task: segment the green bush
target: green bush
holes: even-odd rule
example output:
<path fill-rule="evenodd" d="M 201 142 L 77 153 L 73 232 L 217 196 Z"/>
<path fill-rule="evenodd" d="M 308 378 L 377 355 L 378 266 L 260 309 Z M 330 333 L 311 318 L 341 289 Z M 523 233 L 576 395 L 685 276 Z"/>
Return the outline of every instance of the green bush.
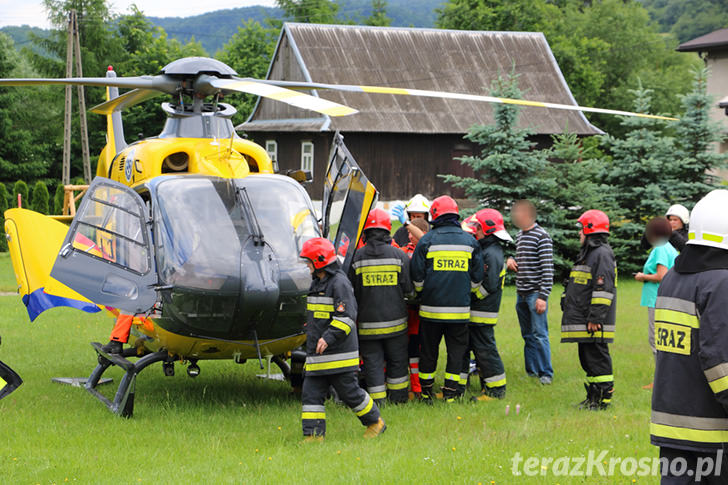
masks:
<path fill-rule="evenodd" d="M 20 194 L 21 196 L 22 206 L 26 208 L 30 206 L 29 193 L 29 189 L 27 184 L 22 180 L 18 180 L 14 185 L 13 189 L 12 200 L 12 207 L 17 207 L 17 195 Z"/>
<path fill-rule="evenodd" d="M 49 192 L 45 183 L 39 180 L 34 186 L 31 207 L 31 209 L 42 214 L 49 214 Z"/>

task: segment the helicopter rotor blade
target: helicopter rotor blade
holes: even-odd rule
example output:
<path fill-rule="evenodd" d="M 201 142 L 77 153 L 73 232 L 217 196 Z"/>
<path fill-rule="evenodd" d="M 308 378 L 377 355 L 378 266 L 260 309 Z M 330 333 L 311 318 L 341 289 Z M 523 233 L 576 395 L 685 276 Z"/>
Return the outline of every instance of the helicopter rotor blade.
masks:
<path fill-rule="evenodd" d="M 90 111 L 97 114 L 106 115 L 112 114 L 113 112 L 122 111 L 154 97 L 164 94 L 163 92 L 157 90 L 147 89 L 134 89 L 126 93 L 113 99 L 97 105 L 90 109 Z"/>
<path fill-rule="evenodd" d="M 301 89 L 315 89 L 378 94 L 402 95 L 483 102 L 565 110 L 624 116 L 628 116 L 671 121 L 677 121 L 677 118 L 665 116 L 625 111 L 537 101 L 459 93 L 403 88 L 359 85 L 346 85 L 289 81 L 261 80 L 257 82 L 292 90 Z"/>
<path fill-rule="evenodd" d="M 324 99 L 297 91 L 252 79 L 239 78 L 225 79 L 206 77 L 198 80 L 195 87 L 204 88 L 205 83 L 214 88 L 224 91 L 234 91 L 252 94 L 282 102 L 299 108 L 313 111 L 330 116 L 345 116 L 357 113 L 356 109 Z"/>
<path fill-rule="evenodd" d="M 165 75 L 158 75 L 156 76 L 116 77 L 87 77 L 65 78 L 12 78 L 0 79 L 0 87 L 9 86 L 59 85 L 80 85 L 89 86 L 112 87 L 135 89 L 152 89 L 168 93 L 174 93 L 179 85 L 179 81 Z"/>

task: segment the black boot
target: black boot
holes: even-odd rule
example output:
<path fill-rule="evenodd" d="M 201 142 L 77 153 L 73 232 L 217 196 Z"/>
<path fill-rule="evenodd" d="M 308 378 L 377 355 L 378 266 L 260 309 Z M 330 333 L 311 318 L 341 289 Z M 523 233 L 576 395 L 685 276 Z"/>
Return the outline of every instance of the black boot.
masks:
<path fill-rule="evenodd" d="M 446 387 L 442 388 L 443 397 L 443 401 L 447 403 L 453 403 L 459 400 L 463 397 L 463 394 L 458 391 L 458 389 L 454 389 Z"/>
<path fill-rule="evenodd" d="M 584 387 L 586 391 L 587 395 L 586 394 L 586 399 L 576 405 L 579 409 L 586 410 L 591 409 L 594 403 L 595 393 L 595 388 L 594 384 L 588 384 L 584 383 Z"/>
<path fill-rule="evenodd" d="M 102 346 L 102 350 L 107 353 L 112 354 L 121 354 L 123 349 L 123 343 L 118 341 L 110 340 L 106 345 Z"/>
<path fill-rule="evenodd" d="M 611 401 L 613 392 L 613 387 L 606 388 L 602 388 L 596 387 L 595 399 L 592 405 L 591 410 L 604 410 L 608 409 L 611 405 Z"/>
<path fill-rule="evenodd" d="M 420 397 L 421 401 L 426 404 L 431 405 L 433 404 L 435 397 L 432 386 L 422 386 L 422 389 Z"/>

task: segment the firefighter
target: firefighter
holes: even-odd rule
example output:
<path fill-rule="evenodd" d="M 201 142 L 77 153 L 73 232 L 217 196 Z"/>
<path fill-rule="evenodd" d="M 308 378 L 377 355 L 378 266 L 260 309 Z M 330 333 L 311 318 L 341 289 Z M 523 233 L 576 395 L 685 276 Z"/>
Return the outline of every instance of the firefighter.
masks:
<path fill-rule="evenodd" d="M 459 211 L 455 200 L 448 196 L 441 196 L 433 201 L 430 212 L 434 227 L 420 239 L 414 251 L 411 264 L 412 278 L 420 297 L 420 327 L 421 353 L 419 367 L 419 376 L 422 389 L 422 401 L 432 404 L 434 377 L 438 358 L 440 341 L 444 335 L 447 351 L 447 364 L 442 394 L 446 402 L 452 402 L 461 396 L 458 387 L 463 360 L 468 344 L 468 325 L 470 318 L 470 293 L 480 286 L 483 278 L 483 263 L 479 244 L 473 237 L 462 230 L 459 223 Z"/>
<path fill-rule="evenodd" d="M 307 300 L 306 347 L 305 375 L 302 392 L 302 424 L 304 441 L 323 441 L 326 429 L 326 424 L 324 403 L 329 391 L 329 386 L 333 387 L 340 399 L 356 413 L 363 425 L 367 426 L 364 436 L 368 438 L 375 437 L 387 430 L 373 399 L 358 385 L 357 373 L 359 364 L 359 357 L 356 330 L 357 305 L 351 283 L 339 266 L 333 244 L 326 238 L 314 238 L 304 242 L 300 255 L 308 263 L 313 279 Z"/>
<path fill-rule="evenodd" d="M 581 215 L 577 222 L 581 225 L 580 235 L 581 249 L 575 264 L 570 273 L 561 301 L 562 311 L 561 342 L 578 342 L 578 352 L 580 363 L 586 374 L 586 399 L 579 405 L 583 409 L 595 410 L 606 409 L 611 403 L 613 388 L 613 376 L 612 363 L 608 344 L 613 342 L 616 320 L 616 297 L 617 269 L 614 254 L 608 242 L 609 228 L 609 218 L 604 212 L 597 210 L 588 210 Z"/>
<path fill-rule="evenodd" d="M 363 236 L 366 244 L 355 252 L 349 276 L 352 282 L 359 312 L 357 324 L 361 357 L 363 361 L 363 373 L 369 395 L 381 406 L 387 397 L 390 402 L 401 403 L 408 401 L 409 377 L 407 355 L 408 340 L 407 333 L 408 312 L 405 298 L 411 296 L 414 292 L 410 277 L 410 259 L 404 252 L 392 245 L 390 215 L 382 209 L 373 209 L 365 221 Z"/>
<path fill-rule="evenodd" d="M 391 211 L 392 215 L 397 218 L 402 225 L 395 233 L 393 237 L 396 244 L 400 247 L 405 247 L 409 242 L 408 236 L 412 231 L 411 223 L 415 220 L 421 219 L 427 223 L 429 216 L 430 203 L 427 198 L 420 194 L 416 194 L 405 204 L 399 204 L 394 206 Z"/>
<path fill-rule="evenodd" d="M 504 366 L 497 348 L 494 331 L 498 317 L 505 277 L 505 262 L 502 244 L 514 241 L 505 229 L 502 214 L 495 209 L 483 209 L 467 220 L 481 248 L 484 267 L 484 275 L 483 282 L 471 296 L 471 308 L 469 332 L 469 346 L 463 361 L 463 375 L 461 375 L 461 385 L 464 391 L 469 373 L 470 359 L 470 350 L 474 353 L 480 375 L 482 394 L 472 399 L 476 401 L 487 401 L 493 398 L 503 399 L 506 393 L 506 378 Z"/>
<path fill-rule="evenodd" d="M 682 473 L 676 476 L 675 470 L 695 472 L 700 465 L 712 464 L 711 471 L 701 470 L 707 483 L 728 483 L 728 467 L 725 452 L 728 447 L 728 326 L 726 322 L 726 303 L 728 296 L 728 190 L 714 190 L 696 204 L 690 218 L 689 240 L 673 267 L 664 277 L 659 287 L 655 313 L 656 363 L 650 431 L 652 444 L 660 447 L 660 461 L 662 468 L 662 483 L 696 483 L 695 473 Z"/>
<path fill-rule="evenodd" d="M 419 329 L 420 320 L 419 315 L 419 306 L 415 300 L 408 303 L 408 350 L 411 396 L 414 400 L 421 398 L 421 387 L 419 379 L 420 344 Z M 429 231 L 430 225 L 425 219 L 420 218 L 418 219 L 413 219 L 408 226 L 409 232 L 409 243 L 401 249 L 411 258 L 417 244 L 423 235 Z"/>

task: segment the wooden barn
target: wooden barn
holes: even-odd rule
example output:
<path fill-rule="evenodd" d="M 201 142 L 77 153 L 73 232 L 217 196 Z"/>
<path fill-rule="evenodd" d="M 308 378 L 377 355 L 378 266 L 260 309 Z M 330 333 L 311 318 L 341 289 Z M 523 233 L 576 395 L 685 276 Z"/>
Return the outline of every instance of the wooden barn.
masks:
<path fill-rule="evenodd" d="M 268 79 L 401 87 L 488 95 L 493 80 L 513 69 L 519 76 L 519 87 L 529 99 L 568 104 L 576 104 L 543 33 L 459 31 L 428 29 L 285 23 L 268 74 Z M 236 128 L 266 148 L 282 169 L 311 169 L 314 181 L 307 187 L 313 199 L 320 198 L 332 136 L 336 130 L 341 132 L 349 149 L 381 193 L 381 200 L 403 199 L 419 192 L 431 197 L 445 193 L 461 196 L 436 176 L 445 173 L 467 174 L 456 158 L 473 153 L 474 146 L 462 137 L 474 123 L 488 124 L 493 122 L 493 105 L 455 100 L 320 90 L 311 94 L 356 108 L 360 113 L 345 117 L 328 117 L 265 99 L 260 99 L 249 119 Z M 578 112 L 524 107 L 519 124 L 530 129 L 539 145 L 550 144 L 550 135 L 568 131 L 586 136 L 603 133 Z"/>

